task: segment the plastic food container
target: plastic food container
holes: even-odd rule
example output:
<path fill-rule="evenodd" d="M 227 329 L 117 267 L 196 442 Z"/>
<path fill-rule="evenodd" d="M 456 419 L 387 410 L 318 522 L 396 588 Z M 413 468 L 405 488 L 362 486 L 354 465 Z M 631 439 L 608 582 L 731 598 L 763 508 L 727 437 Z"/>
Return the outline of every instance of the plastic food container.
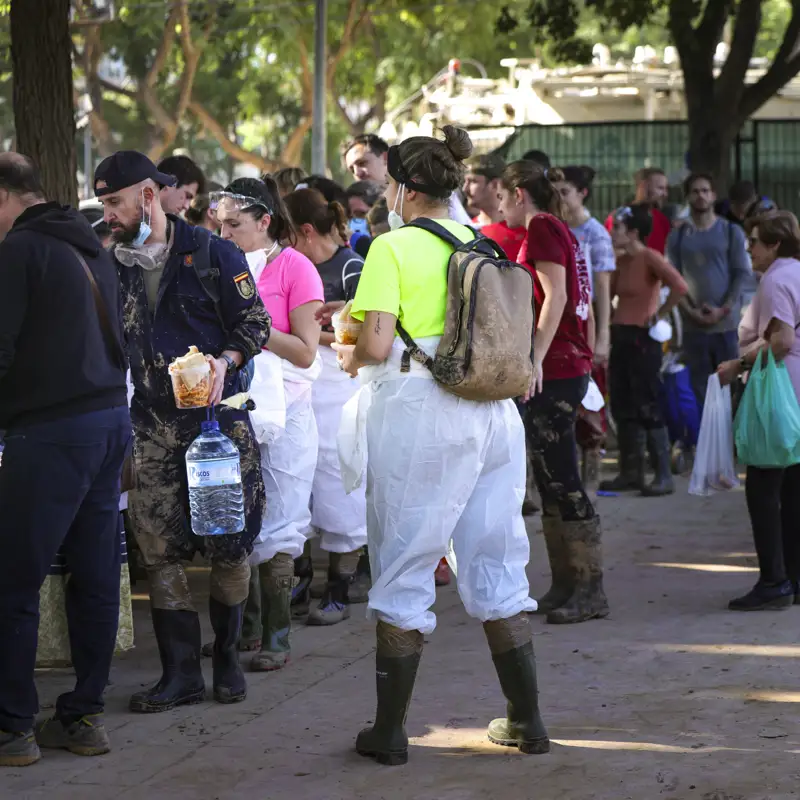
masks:
<path fill-rule="evenodd" d="M 169 370 L 177 409 L 185 409 L 206 407 L 209 401 L 212 385 L 212 374 L 210 365 L 207 361 L 204 366 L 180 369 L 170 365 Z"/>
<path fill-rule="evenodd" d="M 356 345 L 363 325 L 363 323 L 348 317 L 345 321 L 341 321 L 341 312 L 333 313 L 332 320 L 332 324 L 334 329 L 335 339 L 337 343 L 347 345 Z"/>

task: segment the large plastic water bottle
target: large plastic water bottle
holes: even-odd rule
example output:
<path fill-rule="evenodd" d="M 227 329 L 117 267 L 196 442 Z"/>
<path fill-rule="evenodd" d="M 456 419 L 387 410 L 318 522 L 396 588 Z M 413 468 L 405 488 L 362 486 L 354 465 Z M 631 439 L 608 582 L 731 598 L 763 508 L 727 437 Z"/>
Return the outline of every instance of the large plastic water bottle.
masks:
<path fill-rule="evenodd" d="M 187 450 L 186 459 L 192 530 L 196 535 L 209 536 L 240 533 L 245 528 L 244 504 L 239 451 L 232 441 L 222 433 L 216 420 L 201 422 L 201 433 Z"/>

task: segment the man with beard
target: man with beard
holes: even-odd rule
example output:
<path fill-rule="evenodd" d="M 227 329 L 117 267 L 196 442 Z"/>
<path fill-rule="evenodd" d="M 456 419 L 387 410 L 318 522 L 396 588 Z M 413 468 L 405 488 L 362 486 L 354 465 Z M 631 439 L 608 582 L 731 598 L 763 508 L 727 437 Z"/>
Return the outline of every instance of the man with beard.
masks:
<path fill-rule="evenodd" d="M 636 191 L 633 203 L 637 205 L 644 204 L 650 208 L 652 223 L 652 230 L 645 243 L 647 247 L 665 255 L 666 243 L 672 227 L 669 217 L 663 213 L 662 209 L 668 197 L 669 191 L 669 184 L 666 174 L 662 169 L 654 167 L 647 167 L 638 171 L 635 176 Z M 613 214 L 608 216 L 605 225 L 610 234 L 614 230 L 615 221 Z"/>
<path fill-rule="evenodd" d="M 708 378 L 723 361 L 736 359 L 738 355 L 738 327 L 741 317 L 742 289 L 752 272 L 746 248 L 745 236 L 741 227 L 716 215 L 714 209 L 716 198 L 712 176 L 704 173 L 693 173 L 684 182 L 684 192 L 690 211 L 688 220 L 670 235 L 667 247 L 668 260 L 681 272 L 688 285 L 688 295 L 679 303 L 683 324 L 683 349 L 685 362 L 689 370 L 693 389 L 700 405 L 704 402 Z"/>
<path fill-rule="evenodd" d="M 194 345 L 211 360 L 213 383 L 209 405 L 241 391 L 241 368 L 266 345 L 271 321 L 257 293 L 243 253 L 232 244 L 163 211 L 159 190 L 174 183 L 174 176 L 161 173 L 144 154 L 124 150 L 102 161 L 95 174 L 95 193 L 102 202 L 115 245 L 114 256 L 120 277 L 123 321 L 134 391 L 131 409 L 134 432 L 134 468 L 137 485 L 130 498 L 130 517 L 148 575 L 153 623 L 162 664 L 163 676 L 153 688 L 132 695 L 131 711 L 156 712 L 205 699 L 200 661 L 201 635 L 199 617 L 191 598 L 182 562 L 203 551 L 211 560 L 209 615 L 216 637 L 213 652 L 214 699 L 224 704 L 244 700 L 247 686 L 238 661 L 237 648 L 249 578 L 248 557 L 260 528 L 264 499 L 259 450 L 247 411 L 218 406 L 219 429 L 239 447 L 245 503 L 245 530 L 239 534 L 199 538 L 190 529 L 185 454 L 207 416 L 207 409 L 177 410 L 167 366 Z"/>
<path fill-rule="evenodd" d="M 361 134 L 345 145 L 344 152 L 344 158 L 347 170 L 354 176 L 357 181 L 374 181 L 384 187 L 388 184 L 388 174 L 387 161 L 389 146 L 387 142 L 375 134 Z M 466 225 L 471 224 L 471 220 L 455 191 L 450 197 L 449 206 L 449 214 L 451 219 Z M 393 209 L 399 213 L 401 209 Z"/>

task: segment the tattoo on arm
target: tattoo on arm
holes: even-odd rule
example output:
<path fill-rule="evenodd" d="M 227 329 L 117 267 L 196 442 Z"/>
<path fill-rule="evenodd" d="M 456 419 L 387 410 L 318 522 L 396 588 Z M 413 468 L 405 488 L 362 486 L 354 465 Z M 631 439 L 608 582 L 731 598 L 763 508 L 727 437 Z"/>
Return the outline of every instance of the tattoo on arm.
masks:
<path fill-rule="evenodd" d="M 376 335 L 380 334 L 381 330 L 381 328 L 380 313 L 376 314 L 375 322 L 374 331 Z"/>

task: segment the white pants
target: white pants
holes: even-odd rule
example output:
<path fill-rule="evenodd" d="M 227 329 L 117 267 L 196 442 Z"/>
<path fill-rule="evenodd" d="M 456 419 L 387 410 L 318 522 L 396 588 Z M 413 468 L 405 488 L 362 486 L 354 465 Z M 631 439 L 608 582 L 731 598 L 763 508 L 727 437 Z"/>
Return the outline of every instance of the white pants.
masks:
<path fill-rule="evenodd" d="M 481 403 L 460 399 L 444 391 L 432 380 L 405 377 L 376 385 L 367 417 L 367 507 L 368 539 L 373 581 L 368 607 L 370 615 L 402 629 L 429 633 L 435 629 L 435 615 L 429 610 L 435 599 L 434 571 L 438 561 L 447 553 L 451 539 L 457 567 L 457 587 L 467 613 L 481 622 L 508 618 L 537 608 L 530 596 L 525 568 L 529 560 L 529 543 L 521 512 L 526 480 L 525 443 L 522 421 L 512 401 Z"/>
<path fill-rule="evenodd" d="M 296 559 L 302 554 L 311 518 L 309 507 L 312 485 L 317 462 L 318 438 L 310 391 L 306 391 L 286 409 L 286 426 L 269 445 L 260 445 L 263 478 L 266 490 L 266 510 L 250 561 L 254 565 L 270 560 L 278 553 L 285 553 Z"/>
<path fill-rule="evenodd" d="M 366 544 L 367 538 L 365 499 L 364 487 L 346 495 L 342 481 L 337 443 L 337 438 L 344 404 L 360 389 L 360 384 L 337 367 L 335 352 L 328 347 L 321 347 L 323 366 L 321 375 L 313 385 L 313 405 L 319 431 L 319 452 L 313 486 L 312 513 L 311 525 L 319 533 L 321 548 L 328 552 L 343 553 L 352 552 Z"/>

